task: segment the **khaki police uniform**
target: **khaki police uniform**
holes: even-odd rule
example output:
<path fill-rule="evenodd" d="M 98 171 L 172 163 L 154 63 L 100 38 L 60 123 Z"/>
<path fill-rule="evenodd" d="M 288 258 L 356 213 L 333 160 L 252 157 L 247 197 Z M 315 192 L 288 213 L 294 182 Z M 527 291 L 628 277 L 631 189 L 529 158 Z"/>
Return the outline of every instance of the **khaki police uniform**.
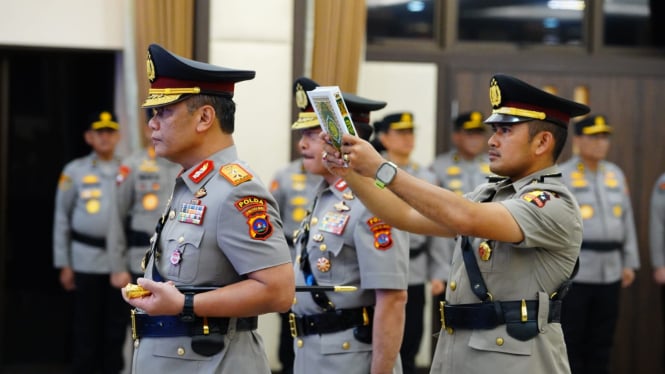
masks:
<path fill-rule="evenodd" d="M 441 306 L 442 327 L 431 367 L 431 373 L 461 373 L 482 374 L 493 371 L 523 373 L 569 373 L 570 369 L 560 320 L 561 306 L 573 273 L 582 240 L 582 217 L 576 200 L 561 180 L 559 166 L 553 165 L 516 180 L 508 178 L 492 178 L 464 196 L 473 202 L 498 202 L 510 213 L 523 234 L 523 240 L 515 244 L 477 237 L 457 236 L 445 301 Z M 491 78 L 489 91 L 493 112 L 484 122 L 491 125 L 504 127 L 539 120 L 548 126 L 557 126 L 567 129 L 570 118 L 588 113 L 589 107 L 550 94 L 511 76 L 496 74 Z"/>
<path fill-rule="evenodd" d="M 662 174 L 655 183 L 652 190 L 650 202 L 650 217 L 649 230 L 651 262 L 654 268 L 665 266 L 665 174 Z"/>
<path fill-rule="evenodd" d="M 573 373 L 608 373 L 617 321 L 619 317 L 619 301 L 623 268 L 638 269 L 640 265 L 632 206 L 624 174 L 616 164 L 601 160 L 595 173 L 586 169 L 580 157 L 575 156 L 561 165 L 565 182 L 578 201 L 583 219 L 584 234 L 579 261 L 579 270 L 573 281 L 573 285 L 562 310 L 562 322 L 566 339 L 571 369 Z"/>
<path fill-rule="evenodd" d="M 134 277 L 143 273 L 141 262 L 150 244 L 149 240 L 161 215 L 163 208 L 171 193 L 171 189 L 177 175 L 182 168 L 178 165 L 160 157 L 156 157 L 152 146 L 137 151 L 123 160 L 116 176 L 116 189 L 117 203 L 114 207 L 115 211 L 109 227 L 108 245 L 112 260 L 113 272 L 130 271 Z"/>
<path fill-rule="evenodd" d="M 115 204 L 114 192 L 115 186 L 115 175 L 120 162 L 118 157 L 108 161 L 99 159 L 95 152 L 74 160 L 66 164 L 60 176 L 55 199 L 55 210 L 53 232 L 54 268 L 70 267 L 74 273 L 74 281 L 76 286 L 74 304 L 73 372 L 78 373 L 92 372 L 102 367 L 105 372 L 120 372 L 123 367 L 123 355 L 122 351 L 128 320 L 128 308 L 117 289 L 113 288 L 110 283 L 111 264 L 106 248 L 107 229 L 110 223 L 112 208 Z M 103 113 L 100 117 L 100 121 L 94 122 L 90 129 L 110 129 L 117 132 L 118 124 L 112 121 L 112 117 Z"/>
<path fill-rule="evenodd" d="M 166 221 L 159 239 L 160 256 L 151 256 L 146 268 L 145 277 L 153 279 L 160 277 L 153 271 L 157 269 L 162 278 L 178 285 L 224 287 L 243 280 L 246 273 L 290 262 L 290 258 L 282 231 L 278 208 L 270 193 L 253 174 L 248 165 L 238 159 L 235 145 L 213 155 L 192 169 L 184 171 L 176 180 L 172 199 L 168 204 Z M 239 331 L 236 327 L 238 319 L 230 317 L 227 330 L 223 337 L 224 347 L 220 352 L 208 357 L 196 353 L 191 347 L 192 337 L 154 337 L 140 338 L 135 341 L 133 372 L 140 373 L 158 372 L 253 373 L 271 373 L 262 338 L 254 329 Z"/>
<path fill-rule="evenodd" d="M 461 195 L 472 190 L 479 185 L 487 182 L 487 177 L 491 174 L 487 154 L 480 155 L 472 160 L 467 160 L 460 156 L 455 149 L 436 157 L 430 168 L 435 174 L 438 180 L 440 186 L 455 192 Z"/>
<path fill-rule="evenodd" d="M 373 312 L 376 301 L 376 290 L 408 290 L 408 233 L 394 229 L 369 212 L 343 180 L 339 179 L 331 186 L 324 178 L 314 191 L 314 200 L 310 215 L 303 220 L 295 238 L 296 260 L 294 264 L 296 286 L 357 286 L 358 290 L 351 292 L 312 291 L 297 292 L 290 318 L 295 351 L 294 374 L 370 373 L 372 356 L 371 338 L 374 321 Z M 370 112 L 385 107 L 385 102 L 372 100 L 348 93 L 341 93 L 359 138 L 369 139 L 373 130 L 369 122 Z M 305 92 L 313 89 L 319 84 L 306 77 L 296 79 L 295 88 L 296 102 L 301 110 L 297 120 L 292 126 L 292 130 L 304 130 L 320 127 L 319 122 Z M 393 374 L 402 373 L 399 355 L 393 367 Z"/>
<path fill-rule="evenodd" d="M 308 261 L 316 284 L 324 286 L 343 285 L 357 285 L 359 289 L 353 292 L 325 292 L 336 311 L 347 310 L 364 314 L 371 325 L 371 311 L 375 301 L 374 289 L 407 289 L 408 279 L 408 234 L 392 228 L 366 210 L 361 201 L 356 198 L 343 180 L 339 181 L 330 187 L 325 181 L 321 183 L 316 194 L 316 201 L 311 214 L 304 222 L 296 242 L 297 259 L 295 264 L 296 286 L 312 285 L 301 269 L 301 261 Z M 296 354 L 294 373 L 369 373 L 371 364 L 372 345 L 354 338 L 354 327 L 350 326 L 340 331 L 304 334 L 308 323 L 297 323 L 294 347 Z M 309 293 L 299 292 L 292 308 L 294 314 L 299 320 L 306 316 L 317 316 L 324 312 Z M 398 358 L 392 373 L 401 373 L 401 364 Z M 354 321 L 362 326 L 362 319 Z M 314 327 L 324 329 L 323 324 Z M 332 324 L 342 324 L 341 320 Z"/>
<path fill-rule="evenodd" d="M 270 367 L 261 336 L 256 332 L 257 316 L 222 318 L 194 314 L 192 293 L 231 285 L 247 280 L 247 274 L 290 263 L 291 259 L 283 231 L 278 207 L 273 197 L 247 164 L 238 158 L 236 146 L 230 145 L 207 156 L 196 165 L 185 170 L 175 179 L 172 196 L 167 202 L 152 240 L 152 247 L 145 260 L 145 277 L 158 281 L 171 282 L 186 295 L 182 315 L 150 316 L 137 309 L 133 316 L 134 349 L 132 373 L 270 373 Z M 148 47 L 147 71 L 151 86 L 143 108 L 158 108 L 182 101 L 193 95 L 209 95 L 227 98 L 220 104 L 231 106 L 235 82 L 253 79 L 255 72 L 211 65 L 177 56 L 156 44 Z M 229 132 L 232 113 L 216 113 L 223 131 Z"/>
<path fill-rule="evenodd" d="M 490 251 L 482 244 L 487 241 L 483 238 L 470 238 L 471 249 L 493 300 L 498 301 L 528 301 L 538 305 L 536 315 L 526 313 L 526 318 L 534 323 L 537 333 L 532 339 L 523 341 L 511 336 L 505 323 L 491 329 L 457 329 L 445 326 L 440 334 L 432 364 L 431 373 L 485 373 L 495 370 L 523 373 L 565 373 L 569 371 L 561 327 L 558 322 L 547 322 L 550 309 L 550 297 L 566 279 L 572 273 L 582 236 L 582 222 L 575 200 L 558 178 L 542 177 L 558 173 L 557 167 L 551 167 L 512 183 L 508 179 L 497 183 L 486 183 L 466 196 L 473 201 L 484 201 L 494 193 L 490 201 L 499 202 L 512 214 L 525 236 L 521 243 L 489 242 Z M 458 238 L 453 257 L 450 276 L 446 291 L 446 305 L 472 304 L 480 302 L 473 292 L 462 256 L 461 242 Z"/>

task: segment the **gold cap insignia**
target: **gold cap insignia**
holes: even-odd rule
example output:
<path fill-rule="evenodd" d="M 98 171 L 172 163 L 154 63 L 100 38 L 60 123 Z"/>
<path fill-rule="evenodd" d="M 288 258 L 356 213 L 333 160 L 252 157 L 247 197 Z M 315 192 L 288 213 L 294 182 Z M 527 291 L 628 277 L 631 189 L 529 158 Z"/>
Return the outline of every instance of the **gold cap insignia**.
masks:
<path fill-rule="evenodd" d="M 297 107 L 303 110 L 308 107 L 308 100 L 307 95 L 304 89 L 300 83 L 298 83 L 296 87 L 296 89 L 295 98 Z"/>
<path fill-rule="evenodd" d="M 501 101 L 501 94 L 500 89 L 496 80 L 494 79 L 493 78 L 490 84 L 489 93 L 491 105 L 494 107 L 498 107 L 500 105 Z"/>
<path fill-rule="evenodd" d="M 146 64 L 147 66 L 147 76 L 149 81 L 152 82 L 154 81 L 156 77 L 154 64 L 151 58 L 151 56 L 149 52 L 148 51 Z"/>

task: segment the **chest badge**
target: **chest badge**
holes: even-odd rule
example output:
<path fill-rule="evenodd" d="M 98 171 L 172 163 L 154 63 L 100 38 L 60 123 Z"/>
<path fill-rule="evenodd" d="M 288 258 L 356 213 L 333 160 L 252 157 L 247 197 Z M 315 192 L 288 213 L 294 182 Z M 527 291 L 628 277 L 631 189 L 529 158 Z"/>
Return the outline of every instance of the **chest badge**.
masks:
<path fill-rule="evenodd" d="M 203 224 L 204 213 L 205 215 L 206 206 L 201 204 L 201 201 L 197 199 L 194 199 L 189 202 L 181 204 L 181 208 L 178 214 L 178 222 L 189 223 L 199 225 Z"/>
<path fill-rule="evenodd" d="M 331 267 L 331 263 L 328 259 L 324 257 L 321 257 L 317 259 L 317 261 L 316 266 L 319 271 L 324 273 L 329 271 Z"/>
<path fill-rule="evenodd" d="M 95 214 L 99 212 L 100 208 L 101 205 L 99 200 L 95 199 L 91 199 L 86 202 L 86 211 L 90 214 Z"/>
<path fill-rule="evenodd" d="M 490 245 L 485 241 L 481 242 L 478 248 L 478 250 L 479 258 L 483 261 L 488 261 L 491 257 L 492 253 L 492 249 Z"/>
<path fill-rule="evenodd" d="M 174 249 L 170 257 L 170 263 L 175 266 L 179 264 L 182 260 L 182 254 L 179 249 Z"/>
<path fill-rule="evenodd" d="M 159 199 L 157 195 L 153 193 L 148 193 L 143 196 L 142 203 L 144 209 L 148 211 L 150 211 L 154 210 L 158 207 L 159 201 Z"/>
<path fill-rule="evenodd" d="M 328 212 L 322 219 L 319 225 L 319 230 L 332 233 L 338 235 L 342 234 L 347 224 L 349 219 L 349 215 L 333 212 Z"/>
<path fill-rule="evenodd" d="M 334 205 L 334 207 L 337 211 L 341 212 L 350 210 L 350 207 L 346 205 L 345 201 L 340 201 Z"/>

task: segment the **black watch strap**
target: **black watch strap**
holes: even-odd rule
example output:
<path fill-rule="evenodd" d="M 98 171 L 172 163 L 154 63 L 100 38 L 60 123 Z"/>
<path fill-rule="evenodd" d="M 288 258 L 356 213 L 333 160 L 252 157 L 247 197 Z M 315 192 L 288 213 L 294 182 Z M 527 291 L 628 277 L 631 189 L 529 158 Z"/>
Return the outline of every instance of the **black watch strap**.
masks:
<path fill-rule="evenodd" d="M 180 319 L 184 322 L 192 322 L 195 320 L 194 307 L 194 293 L 184 293 L 185 297 L 184 302 L 183 309 L 180 315 Z"/>

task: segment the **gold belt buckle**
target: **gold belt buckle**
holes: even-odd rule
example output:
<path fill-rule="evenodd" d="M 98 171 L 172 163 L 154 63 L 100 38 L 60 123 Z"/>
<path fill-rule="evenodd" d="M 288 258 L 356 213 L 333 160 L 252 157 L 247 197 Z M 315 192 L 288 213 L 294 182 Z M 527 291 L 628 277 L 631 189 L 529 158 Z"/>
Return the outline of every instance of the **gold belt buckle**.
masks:
<path fill-rule="evenodd" d="M 130 314 L 131 324 L 132 336 L 132 340 L 136 340 L 138 338 L 137 334 L 136 325 L 136 316 L 135 318 L 136 311 L 135 309 L 131 309 Z"/>
<path fill-rule="evenodd" d="M 296 317 L 294 313 L 289 313 L 289 322 L 290 332 L 292 337 L 295 338 L 298 336 L 297 332 Z"/>

